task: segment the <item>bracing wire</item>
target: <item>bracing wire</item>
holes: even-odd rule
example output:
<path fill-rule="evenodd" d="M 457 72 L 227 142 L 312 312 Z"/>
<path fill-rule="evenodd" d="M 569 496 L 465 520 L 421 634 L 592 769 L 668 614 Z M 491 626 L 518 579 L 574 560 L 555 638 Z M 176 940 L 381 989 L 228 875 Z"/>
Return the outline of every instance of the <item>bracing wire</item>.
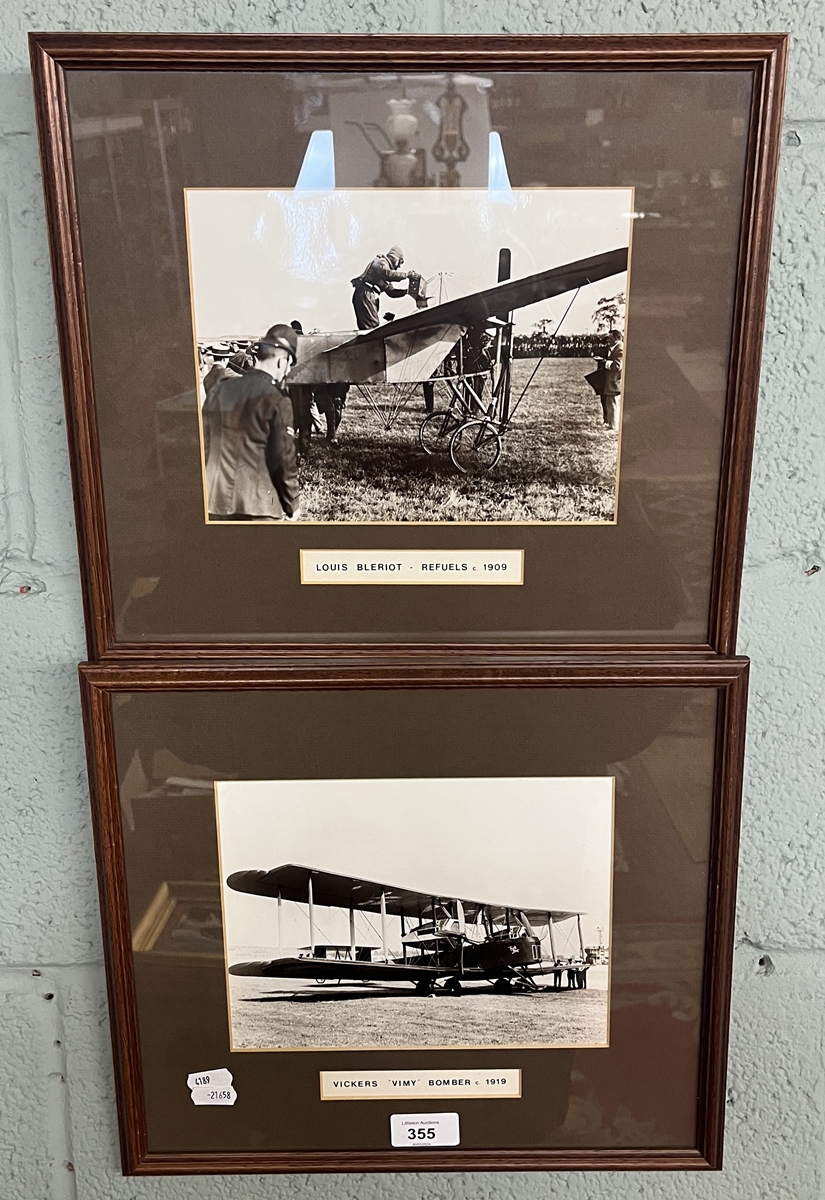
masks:
<path fill-rule="evenodd" d="M 510 413 L 510 420 L 511 422 L 518 408 L 542 364 L 547 356 L 545 352 L 541 357 L 532 372 L 527 382 L 524 386 L 516 402 L 512 407 Z M 556 339 L 563 323 L 578 295 L 580 290 L 580 286 L 575 292 L 555 330 L 551 336 Z"/>

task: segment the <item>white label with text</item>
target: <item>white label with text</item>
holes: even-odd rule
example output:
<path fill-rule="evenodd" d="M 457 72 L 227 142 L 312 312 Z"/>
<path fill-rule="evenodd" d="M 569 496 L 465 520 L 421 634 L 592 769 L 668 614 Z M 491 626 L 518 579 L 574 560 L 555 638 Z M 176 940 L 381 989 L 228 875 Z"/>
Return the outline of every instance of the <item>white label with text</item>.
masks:
<path fill-rule="evenodd" d="M 504 1069 L 491 1069 L 414 1071 L 320 1071 L 321 1100 L 360 1100 L 398 1098 L 412 1099 L 435 1096 L 452 1099 L 498 1098 L 517 1099 L 521 1097 L 521 1070 L 512 1068 Z"/>
<path fill-rule="evenodd" d="M 228 1069 L 218 1069 L 193 1073 L 187 1077 L 187 1086 L 191 1089 L 198 1087 L 229 1087 L 233 1081 L 233 1074 Z"/>
<path fill-rule="evenodd" d="M 196 1106 L 206 1106 L 215 1105 L 219 1106 L 234 1105 L 237 1098 L 237 1094 L 233 1086 L 215 1087 L 193 1087 L 190 1092 L 192 1101 Z"/>
<path fill-rule="evenodd" d="M 423 1148 L 442 1146 L 455 1146 L 460 1144 L 459 1114 L 450 1112 L 440 1113 L 408 1114 L 393 1114 L 390 1118 L 391 1144 L 395 1147 Z"/>
<path fill-rule="evenodd" d="M 222 1068 L 220 1069 L 196 1072 L 189 1074 L 187 1078 L 187 1086 L 189 1087 L 192 1101 L 196 1106 L 227 1105 L 234 1105 L 238 1095 L 232 1086 L 233 1076 L 229 1070 Z"/>
<path fill-rule="evenodd" d="M 346 585 L 523 585 L 524 552 L 520 550 L 469 550 L 465 551 L 419 550 L 300 550 L 301 584 Z"/>

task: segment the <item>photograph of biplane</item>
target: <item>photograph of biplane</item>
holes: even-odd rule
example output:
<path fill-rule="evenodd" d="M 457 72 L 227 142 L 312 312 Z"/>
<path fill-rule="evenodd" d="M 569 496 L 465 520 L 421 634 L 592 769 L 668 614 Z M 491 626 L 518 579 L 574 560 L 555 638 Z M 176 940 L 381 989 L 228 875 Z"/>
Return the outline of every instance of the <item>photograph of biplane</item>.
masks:
<path fill-rule="evenodd" d="M 443 1046 L 602 1045 L 608 1044 L 610 915 L 612 879 L 613 779 L 595 778 L 338 780 L 220 782 L 216 787 L 230 1035 L 234 1050 Z"/>
<path fill-rule="evenodd" d="M 254 350 L 272 327 L 289 327 L 291 367 L 283 385 L 290 396 L 295 478 L 285 515 L 312 523 L 613 523 L 616 518 L 633 193 L 629 188 L 567 189 L 525 188 L 502 195 L 474 189 L 358 189 L 304 194 L 294 191 L 187 189 L 186 202 L 194 340 L 202 409 L 225 411 L 230 389 L 213 390 L 257 367 Z M 221 454 L 220 471 L 227 473 L 229 439 L 206 438 L 204 456 Z M 205 520 L 215 520 L 206 483 L 211 464 L 204 462 Z M 231 445 L 240 443 L 233 425 Z"/>

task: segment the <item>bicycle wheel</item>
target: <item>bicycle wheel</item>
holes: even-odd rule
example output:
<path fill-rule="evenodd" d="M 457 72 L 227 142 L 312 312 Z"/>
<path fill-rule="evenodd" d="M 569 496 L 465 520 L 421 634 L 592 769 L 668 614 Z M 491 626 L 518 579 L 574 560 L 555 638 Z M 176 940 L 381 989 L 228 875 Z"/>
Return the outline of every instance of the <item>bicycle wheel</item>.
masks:
<path fill-rule="evenodd" d="M 461 425 L 452 436 L 450 443 L 450 456 L 455 467 L 462 473 L 474 471 L 489 471 L 495 466 L 501 454 L 502 446 L 500 437 L 494 426 L 486 420 L 474 420 Z"/>
<path fill-rule="evenodd" d="M 426 454 L 431 455 L 448 447 L 449 440 L 458 427 L 460 422 L 452 410 L 437 410 L 428 415 L 420 425 L 418 435 L 420 445 Z"/>

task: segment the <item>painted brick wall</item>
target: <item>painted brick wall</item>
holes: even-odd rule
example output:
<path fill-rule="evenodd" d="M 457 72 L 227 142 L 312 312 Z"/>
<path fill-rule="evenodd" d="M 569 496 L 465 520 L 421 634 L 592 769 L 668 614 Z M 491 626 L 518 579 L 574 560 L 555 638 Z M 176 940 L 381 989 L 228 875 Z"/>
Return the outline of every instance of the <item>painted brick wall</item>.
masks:
<path fill-rule="evenodd" d="M 6 0 L 0 11 L 0 738 L 4 760 L 0 837 L 0 1180 L 3 1200 L 201 1200 L 303 1197 L 369 1200 L 372 1196 L 458 1200 L 471 1196 L 702 1200 L 823 1200 L 823 1015 L 825 1011 L 825 818 L 822 800 L 822 668 L 819 650 L 825 617 L 825 573 L 805 574 L 824 559 L 825 462 L 825 8 L 815 0 L 715 0 L 702 8 L 677 0 L 458 3 L 453 0 L 297 0 L 291 5 L 251 0 L 63 0 Z M 794 35 L 739 648 L 754 657 L 734 996 L 726 1168 L 721 1175 L 509 1175 L 231 1178 L 124 1180 L 119 1176 L 112 1078 L 75 665 L 85 654 L 57 350 L 25 35 L 28 29 L 272 32 L 290 31 L 583 33 L 789 30 Z"/>

